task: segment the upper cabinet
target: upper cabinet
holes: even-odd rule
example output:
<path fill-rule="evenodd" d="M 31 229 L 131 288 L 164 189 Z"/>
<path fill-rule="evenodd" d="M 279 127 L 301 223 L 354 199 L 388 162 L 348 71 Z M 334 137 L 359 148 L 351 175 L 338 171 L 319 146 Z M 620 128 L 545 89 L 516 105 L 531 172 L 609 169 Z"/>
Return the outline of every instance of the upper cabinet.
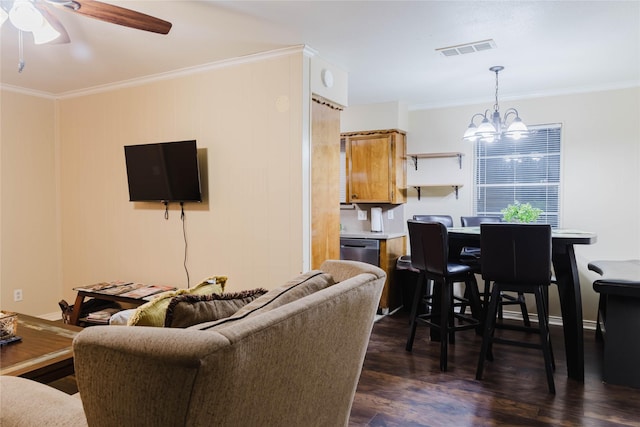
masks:
<path fill-rule="evenodd" d="M 340 135 L 344 139 L 346 154 L 346 191 L 347 195 L 346 201 L 352 203 L 383 203 L 400 204 L 406 202 L 406 136 L 404 132 L 393 129 L 344 133 Z"/>

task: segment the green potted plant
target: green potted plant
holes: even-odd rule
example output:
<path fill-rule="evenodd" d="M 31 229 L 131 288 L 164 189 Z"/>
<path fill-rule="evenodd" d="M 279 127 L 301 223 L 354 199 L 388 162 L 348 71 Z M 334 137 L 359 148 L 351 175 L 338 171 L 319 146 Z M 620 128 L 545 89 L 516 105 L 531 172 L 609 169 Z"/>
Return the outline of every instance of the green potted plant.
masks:
<path fill-rule="evenodd" d="M 541 209 L 532 207 L 530 203 L 521 204 L 516 200 L 514 204 L 510 204 L 504 209 L 500 211 L 503 215 L 503 220 L 507 222 L 526 223 L 530 223 L 536 221 L 539 216 L 542 212 Z"/>

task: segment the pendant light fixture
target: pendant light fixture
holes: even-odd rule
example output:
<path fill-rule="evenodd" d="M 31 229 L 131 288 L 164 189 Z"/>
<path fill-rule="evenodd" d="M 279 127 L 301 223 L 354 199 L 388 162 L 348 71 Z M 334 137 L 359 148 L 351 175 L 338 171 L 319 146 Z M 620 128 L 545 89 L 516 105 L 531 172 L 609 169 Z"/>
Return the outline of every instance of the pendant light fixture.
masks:
<path fill-rule="evenodd" d="M 19 30 L 25 32 L 32 32 L 35 44 L 42 44 L 50 42 L 58 38 L 60 34 L 45 18 L 30 0 L 15 0 L 11 8 L 8 13 L 9 21 Z"/>
<path fill-rule="evenodd" d="M 4 9 L 6 2 L 0 2 L 0 27 L 8 19 L 11 24 L 18 30 L 18 51 L 19 57 L 18 72 L 22 72 L 25 66 L 23 47 L 23 36 L 25 32 L 33 35 L 34 42 L 36 45 L 48 43 L 60 37 L 60 32 L 54 28 L 31 0 L 15 0 L 8 11 Z"/>
<path fill-rule="evenodd" d="M 463 137 L 463 140 L 472 142 L 478 140 L 484 142 L 492 142 L 507 137 L 517 140 L 529 134 L 528 128 L 520 118 L 518 112 L 515 108 L 510 108 L 506 110 L 503 119 L 500 114 L 498 99 L 498 73 L 505 68 L 502 66 L 493 66 L 489 70 L 495 73 L 496 78 L 495 91 L 495 102 L 493 112 L 488 109 L 484 113 L 477 113 L 472 116 L 471 121 Z M 483 117 L 480 123 L 477 127 L 474 121 L 477 117 Z"/>

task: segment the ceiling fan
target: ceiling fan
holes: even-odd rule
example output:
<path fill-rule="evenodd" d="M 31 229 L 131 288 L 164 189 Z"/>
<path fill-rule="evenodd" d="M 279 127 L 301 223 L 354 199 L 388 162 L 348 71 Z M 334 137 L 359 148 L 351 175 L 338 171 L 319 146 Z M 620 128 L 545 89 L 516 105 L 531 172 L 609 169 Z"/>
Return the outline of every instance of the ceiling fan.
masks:
<path fill-rule="evenodd" d="M 126 8 L 94 0 L 0 0 L 0 27 L 8 19 L 19 31 L 19 46 L 20 54 L 19 73 L 25 67 L 22 58 L 22 32 L 31 32 L 34 38 L 34 44 L 57 43 L 70 43 L 70 37 L 62 24 L 49 9 L 53 6 L 82 15 L 107 22 L 141 30 L 162 34 L 168 34 L 172 26 L 170 22 Z"/>

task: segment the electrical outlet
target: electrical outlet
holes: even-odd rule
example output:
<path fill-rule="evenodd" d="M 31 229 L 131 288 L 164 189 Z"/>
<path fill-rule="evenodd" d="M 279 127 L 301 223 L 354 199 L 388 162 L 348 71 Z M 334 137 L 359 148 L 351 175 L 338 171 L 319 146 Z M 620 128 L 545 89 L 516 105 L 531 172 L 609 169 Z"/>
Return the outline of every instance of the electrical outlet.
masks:
<path fill-rule="evenodd" d="M 17 302 L 22 301 L 23 297 L 23 293 L 22 289 L 15 289 L 14 292 L 14 302 Z"/>
<path fill-rule="evenodd" d="M 394 218 L 394 211 L 391 209 L 387 211 L 387 216 L 389 220 L 393 220 Z"/>
<path fill-rule="evenodd" d="M 367 211 L 361 210 L 359 210 L 358 213 L 358 220 L 365 221 L 363 220 L 367 220 Z"/>

